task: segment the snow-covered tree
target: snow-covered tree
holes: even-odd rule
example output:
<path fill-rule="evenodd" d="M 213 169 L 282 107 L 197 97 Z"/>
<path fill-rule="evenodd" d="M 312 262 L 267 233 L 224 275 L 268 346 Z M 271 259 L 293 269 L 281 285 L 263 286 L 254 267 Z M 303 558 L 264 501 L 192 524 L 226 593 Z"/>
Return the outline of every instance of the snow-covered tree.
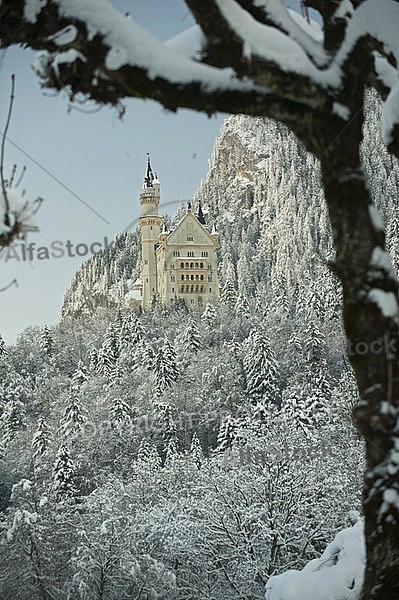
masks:
<path fill-rule="evenodd" d="M 71 389 L 70 393 L 68 397 L 63 416 L 60 421 L 61 431 L 68 437 L 81 431 L 87 419 L 86 411 L 76 390 Z"/>
<path fill-rule="evenodd" d="M 216 317 L 216 310 L 215 308 L 212 304 L 208 303 L 207 304 L 201 318 L 206 324 L 207 326 L 211 328 L 215 325 Z"/>
<path fill-rule="evenodd" d="M 246 382 L 247 392 L 253 403 L 260 402 L 264 404 L 271 404 L 278 405 L 280 401 L 280 395 L 277 364 L 270 346 L 264 334 L 257 329 L 253 329 L 243 346 L 243 363 Z"/>
<path fill-rule="evenodd" d="M 159 348 L 155 356 L 153 370 L 154 368 L 155 384 L 156 390 L 159 394 L 164 390 L 169 387 L 178 379 L 179 373 L 177 363 L 176 352 L 173 346 L 169 340 L 165 339 L 163 343 Z"/>
<path fill-rule="evenodd" d="M 233 282 L 229 279 L 225 284 L 221 296 L 221 301 L 223 305 L 232 310 L 233 310 L 236 304 L 238 296 Z"/>
<path fill-rule="evenodd" d="M 14 437 L 17 431 L 18 431 L 24 427 L 26 420 L 26 412 L 24 404 L 20 401 L 18 397 L 12 397 L 6 404 L 1 419 L 1 427 L 2 439 L 5 445 L 9 443 Z"/>
<path fill-rule="evenodd" d="M 54 347 L 54 342 L 52 333 L 47 325 L 45 325 L 40 339 L 40 345 L 43 351 L 50 357 L 52 356 Z"/>
<path fill-rule="evenodd" d="M 57 452 L 53 467 L 52 478 L 53 476 L 53 488 L 59 500 L 66 499 L 75 496 L 77 493 L 77 489 L 75 484 L 76 468 L 67 445 L 61 444 Z"/>
<path fill-rule="evenodd" d="M 32 441 L 33 457 L 37 458 L 44 455 L 48 449 L 51 443 L 51 436 L 50 429 L 45 420 L 43 416 L 40 416 L 38 422 L 36 431 L 33 436 Z"/>
<path fill-rule="evenodd" d="M 192 353 L 196 353 L 201 347 L 202 343 L 202 339 L 201 334 L 194 320 L 190 318 L 179 340 L 181 347 L 184 352 Z"/>
<path fill-rule="evenodd" d="M 131 422 L 131 408 L 121 397 L 117 397 L 113 399 L 111 409 L 111 423 L 114 427 L 118 428 Z"/>
<path fill-rule="evenodd" d="M 2 336 L 0 334 L 0 358 L 3 357 L 7 356 L 8 352 L 5 342 Z"/>
<path fill-rule="evenodd" d="M 204 457 L 201 445 L 198 438 L 197 434 L 194 432 L 194 433 L 191 440 L 190 451 L 190 455 L 192 459 L 198 468 L 200 468 L 202 463 L 204 459 Z"/>
<path fill-rule="evenodd" d="M 72 376 L 71 381 L 71 390 L 77 393 L 79 392 L 82 385 L 88 378 L 88 368 L 84 365 L 82 361 L 79 361 L 77 367 Z"/>

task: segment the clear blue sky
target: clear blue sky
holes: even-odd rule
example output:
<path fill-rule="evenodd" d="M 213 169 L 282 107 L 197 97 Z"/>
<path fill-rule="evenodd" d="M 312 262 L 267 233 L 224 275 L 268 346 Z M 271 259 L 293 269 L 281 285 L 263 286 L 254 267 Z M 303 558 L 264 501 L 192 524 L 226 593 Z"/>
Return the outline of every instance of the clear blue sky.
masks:
<path fill-rule="evenodd" d="M 114 110 L 106 108 L 95 114 L 83 114 L 75 110 L 68 111 L 68 102 L 65 96 L 53 97 L 41 90 L 39 81 L 31 70 L 34 53 L 11 47 L 3 57 L 0 67 L 0 130 L 3 131 L 8 104 L 11 72 L 16 74 L 16 97 L 8 137 L 35 160 L 99 213 L 108 223 L 97 216 L 10 143 L 6 147 L 5 171 L 9 174 L 14 163 L 21 169 L 26 164 L 27 171 L 22 184 L 28 198 L 44 197 L 44 202 L 37 216 L 40 232 L 29 234 L 27 242 L 47 247 L 54 241 L 90 244 L 103 241 L 105 235 L 110 242 L 117 232 L 122 231 L 138 216 L 138 196 L 145 168 L 146 152 L 151 151 L 153 167 L 159 173 L 163 203 L 192 198 L 200 182 L 206 175 L 213 144 L 225 115 L 210 118 L 184 109 L 175 114 L 169 113 L 151 101 L 128 101 L 126 116 L 120 122 Z M 28 326 L 50 324 L 58 321 L 64 292 L 79 266 L 86 259 L 67 257 L 32 261 L 32 265 L 12 257 L 6 264 L 4 251 L 0 259 L 0 289 L 15 277 L 19 285 L 0 293 L 0 333 L 8 343 L 13 343 L 20 332 Z M 192 24 L 184 3 L 179 0 L 119 0 L 114 3 L 124 12 L 130 12 L 134 18 L 156 34 L 159 39 L 166 40 Z"/>

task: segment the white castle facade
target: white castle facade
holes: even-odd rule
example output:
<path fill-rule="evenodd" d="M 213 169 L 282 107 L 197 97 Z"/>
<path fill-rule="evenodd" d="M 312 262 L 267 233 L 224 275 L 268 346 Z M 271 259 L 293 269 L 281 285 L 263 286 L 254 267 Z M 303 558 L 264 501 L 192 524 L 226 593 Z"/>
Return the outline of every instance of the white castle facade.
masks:
<path fill-rule="evenodd" d="M 152 169 L 149 158 L 140 197 L 141 213 L 139 221 L 141 233 L 142 258 L 140 279 L 136 281 L 133 287 L 134 299 L 145 311 L 155 301 L 168 305 L 179 299 L 183 299 L 188 308 L 201 311 L 207 303 L 216 303 L 219 298 L 219 285 L 217 275 L 217 253 L 218 235 L 214 228 L 210 233 L 200 206 L 196 216 L 188 207 L 187 213 L 171 231 L 165 231 L 163 219 L 158 213 L 160 198 L 160 183 Z"/>

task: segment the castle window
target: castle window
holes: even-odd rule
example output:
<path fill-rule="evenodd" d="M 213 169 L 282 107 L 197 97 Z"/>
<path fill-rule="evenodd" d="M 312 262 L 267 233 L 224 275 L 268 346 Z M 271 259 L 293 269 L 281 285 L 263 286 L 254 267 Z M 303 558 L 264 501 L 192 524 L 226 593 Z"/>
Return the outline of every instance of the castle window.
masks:
<path fill-rule="evenodd" d="M 191 275 L 191 280 L 194 280 L 194 275 Z"/>
<path fill-rule="evenodd" d="M 173 287 L 172 290 L 173 294 L 175 290 Z"/>
<path fill-rule="evenodd" d="M 212 266 L 210 265 L 208 265 L 208 270 L 211 270 L 212 268 Z"/>
<path fill-rule="evenodd" d="M 189 264 L 187 261 L 185 264 L 185 268 L 188 269 L 189 268 Z"/>
<path fill-rule="evenodd" d="M 196 280 L 199 280 L 199 276 L 198 273 L 195 277 Z"/>
<path fill-rule="evenodd" d="M 189 281 L 190 277 L 187 273 L 186 278 L 187 281 L 188 279 Z"/>
<path fill-rule="evenodd" d="M 175 277 L 173 274 L 171 277 L 171 281 L 175 281 Z"/>
<path fill-rule="evenodd" d="M 202 294 L 204 290 L 204 286 L 202 284 L 200 287 L 200 291 Z"/>
<path fill-rule="evenodd" d="M 186 285 L 186 293 L 190 292 L 189 291 L 189 285 Z"/>
<path fill-rule="evenodd" d="M 187 241 L 193 241 L 193 236 L 187 236 Z"/>
<path fill-rule="evenodd" d="M 212 291 L 211 287 L 210 289 L 209 287 L 209 293 L 213 292 Z"/>
<path fill-rule="evenodd" d="M 178 257 L 180 256 L 180 252 L 178 251 L 173 251 L 173 256 Z"/>
<path fill-rule="evenodd" d="M 184 268 L 184 264 L 182 261 L 180 264 L 180 268 L 183 269 Z"/>
<path fill-rule="evenodd" d="M 201 251 L 201 256 L 204 257 L 208 257 L 208 251 L 203 251 L 202 253 Z"/>
<path fill-rule="evenodd" d="M 208 275 L 208 281 L 210 281 L 211 283 L 212 279 L 212 275 Z"/>
<path fill-rule="evenodd" d="M 190 292 L 193 293 L 194 291 L 194 285 L 191 285 L 191 289 Z"/>
<path fill-rule="evenodd" d="M 144 261 L 144 265 L 145 263 L 147 266 L 148 262 L 148 259 L 145 259 Z"/>
<path fill-rule="evenodd" d="M 181 280 L 184 280 L 184 275 L 181 275 Z"/>
<path fill-rule="evenodd" d="M 195 290 L 198 294 L 199 288 L 199 286 L 197 285 L 196 285 Z"/>
<path fill-rule="evenodd" d="M 204 279 L 204 275 L 200 275 L 200 280 L 203 281 Z"/>
<path fill-rule="evenodd" d="M 199 268 L 199 264 L 197 261 L 195 264 L 195 268 L 198 269 Z"/>
<path fill-rule="evenodd" d="M 194 263 L 190 263 L 190 267 L 191 269 L 194 268 Z"/>
<path fill-rule="evenodd" d="M 191 304 L 192 304 L 196 301 L 194 299 L 191 299 Z"/>
<path fill-rule="evenodd" d="M 201 261 L 200 266 L 200 268 L 203 269 L 203 264 Z"/>
<path fill-rule="evenodd" d="M 181 286 L 181 290 L 180 288 L 181 293 L 184 293 L 184 286 Z"/>

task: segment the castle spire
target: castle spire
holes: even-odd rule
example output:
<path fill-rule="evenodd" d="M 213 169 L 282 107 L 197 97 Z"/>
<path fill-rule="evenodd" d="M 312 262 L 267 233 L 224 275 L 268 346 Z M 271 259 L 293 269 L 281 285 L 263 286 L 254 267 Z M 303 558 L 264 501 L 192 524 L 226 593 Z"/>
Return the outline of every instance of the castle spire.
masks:
<path fill-rule="evenodd" d="M 200 200 L 199 202 L 199 206 L 197 216 L 198 221 L 203 225 L 207 224 L 206 223 L 204 215 L 202 209 L 202 205 Z"/>
<path fill-rule="evenodd" d="M 147 166 L 144 178 L 143 184 L 143 188 L 146 188 L 153 187 L 154 176 L 151 165 L 150 159 L 150 155 L 147 151 Z"/>

